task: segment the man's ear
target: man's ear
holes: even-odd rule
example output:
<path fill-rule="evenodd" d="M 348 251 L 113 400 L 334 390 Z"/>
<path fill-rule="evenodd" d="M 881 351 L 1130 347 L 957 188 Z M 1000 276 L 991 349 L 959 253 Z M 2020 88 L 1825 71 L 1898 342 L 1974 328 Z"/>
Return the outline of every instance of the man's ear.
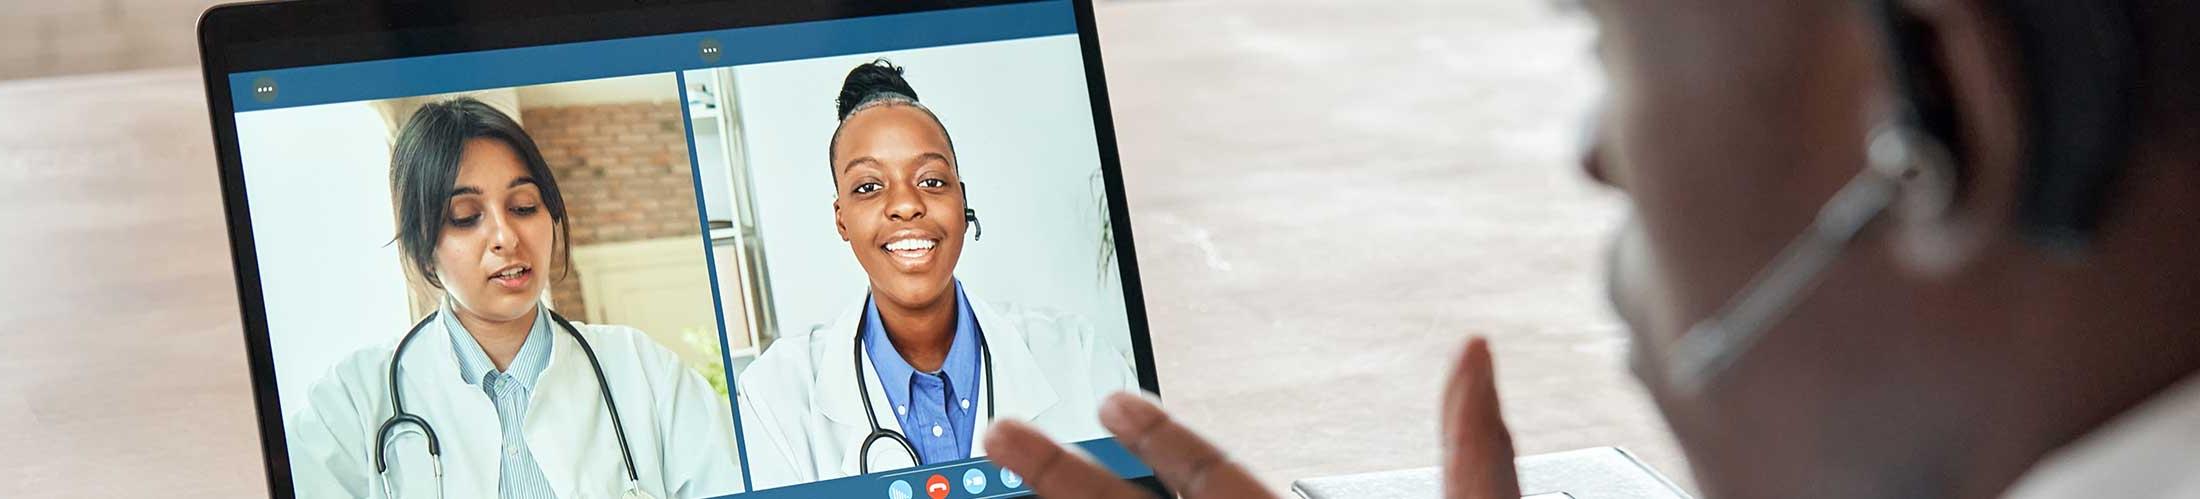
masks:
<path fill-rule="evenodd" d="M 1881 47 L 1890 70 L 1888 94 L 1895 115 L 1885 122 L 1910 129 L 1931 149 L 1938 146 L 1946 164 L 1940 171 L 1906 179 L 1889 218 L 1896 262 L 1907 270 L 1929 276 L 1949 275 L 1979 262 L 1996 242 L 2018 238 L 2017 216 L 2023 178 L 2026 135 L 2025 82 L 2013 29 L 1982 0 L 1887 0 L 1880 15 Z"/>

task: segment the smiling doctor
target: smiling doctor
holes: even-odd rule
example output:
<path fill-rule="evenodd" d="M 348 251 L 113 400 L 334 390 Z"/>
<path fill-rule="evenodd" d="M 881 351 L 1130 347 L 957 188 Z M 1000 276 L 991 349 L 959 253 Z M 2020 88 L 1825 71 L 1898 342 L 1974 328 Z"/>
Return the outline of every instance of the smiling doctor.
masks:
<path fill-rule="evenodd" d="M 918 98 L 898 67 L 882 60 L 857 66 L 847 76 L 837 102 L 838 127 L 830 145 L 830 160 L 838 194 L 833 204 L 837 229 L 868 276 L 869 294 L 828 323 L 778 339 L 737 381 L 751 474 L 757 490 L 981 456 L 986 425 L 997 417 L 1024 421 L 1068 442 L 1107 437 L 1094 414 L 1106 394 L 1140 388 L 1129 356 L 1079 316 L 980 300 L 954 274 L 968 230 L 978 223 L 976 213 L 969 209 L 953 143 L 942 122 Z"/>

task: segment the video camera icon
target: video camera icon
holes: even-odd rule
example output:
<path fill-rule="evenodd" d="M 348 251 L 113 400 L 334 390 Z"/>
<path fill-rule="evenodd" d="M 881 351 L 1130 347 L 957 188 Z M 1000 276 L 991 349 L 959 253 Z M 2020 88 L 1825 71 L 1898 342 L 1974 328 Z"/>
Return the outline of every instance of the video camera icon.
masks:
<path fill-rule="evenodd" d="M 982 494 L 985 490 L 987 486 L 987 476 L 982 470 L 976 469 L 969 469 L 963 474 L 962 479 L 963 488 L 968 494 L 975 495 Z"/>

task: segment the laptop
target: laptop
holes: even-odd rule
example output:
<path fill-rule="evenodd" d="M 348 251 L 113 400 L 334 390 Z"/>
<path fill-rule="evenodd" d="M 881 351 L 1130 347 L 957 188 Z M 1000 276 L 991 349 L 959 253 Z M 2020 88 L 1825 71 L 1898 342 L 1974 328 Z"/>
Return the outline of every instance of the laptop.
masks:
<path fill-rule="evenodd" d="M 362 2 L 309 0 L 218 5 L 200 19 L 201 52 L 270 493 L 275 497 L 485 497 L 501 492 L 563 497 L 790 497 L 981 498 L 1029 496 L 1028 483 L 984 459 L 984 431 L 994 420 L 1025 420 L 1137 484 L 1161 492 L 1151 472 L 1098 426 L 1097 406 L 1110 392 L 1159 392 L 1090 0 L 524 2 L 500 0 Z"/>

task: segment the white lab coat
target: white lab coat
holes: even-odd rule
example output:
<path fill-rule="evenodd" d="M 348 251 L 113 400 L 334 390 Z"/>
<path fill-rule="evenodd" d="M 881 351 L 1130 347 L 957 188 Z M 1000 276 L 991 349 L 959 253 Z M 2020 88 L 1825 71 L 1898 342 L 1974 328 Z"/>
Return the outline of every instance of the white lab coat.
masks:
<path fill-rule="evenodd" d="M 860 301 L 831 323 L 777 339 L 739 378 L 737 394 L 750 472 L 756 490 L 858 475 L 860 462 L 857 449 L 871 431 L 861 399 L 856 398 L 858 368 L 865 378 L 880 427 L 901 431 L 867 354 L 858 366 L 855 356 L 855 332 L 864 311 Z M 1070 442 L 1109 437 L 1097 420 L 1099 403 L 1110 393 L 1141 388 L 1130 355 L 1116 341 L 1110 341 L 1080 317 L 1047 310 L 989 305 L 967 286 L 964 292 L 993 357 L 995 378 L 978 383 L 996 383 L 998 417 L 1030 422 L 1058 441 Z M 873 445 L 872 473 L 912 466 L 906 450 L 883 438 Z M 972 445 L 973 457 L 984 455 L 983 443 L 989 415 L 984 410 L 988 391 L 981 386 L 973 406 L 979 410 Z"/>
<path fill-rule="evenodd" d="M 727 407 L 705 380 L 679 363 L 675 355 L 632 327 L 576 324 L 599 359 L 625 428 L 643 491 L 663 499 L 709 497 L 742 492 L 742 479 Z M 375 472 L 374 449 L 380 424 L 391 415 L 388 367 L 395 339 L 348 356 L 312 387 L 308 404 L 285 426 L 291 471 L 298 497 L 382 497 L 382 484 Z M 522 431 L 533 454 L 556 495 L 563 498 L 620 497 L 628 480 L 615 434 L 588 359 L 567 330 L 554 326 L 551 358 L 532 391 Z M 462 380 L 443 320 L 430 320 L 413 341 L 402 362 L 401 380 L 406 410 L 427 420 L 441 443 L 444 497 L 488 498 L 497 496 L 502 435 L 494 406 L 482 390 Z M 426 438 L 412 425 L 403 425 L 388 443 L 391 485 L 401 497 L 436 498 L 436 480 L 426 452 Z"/>

